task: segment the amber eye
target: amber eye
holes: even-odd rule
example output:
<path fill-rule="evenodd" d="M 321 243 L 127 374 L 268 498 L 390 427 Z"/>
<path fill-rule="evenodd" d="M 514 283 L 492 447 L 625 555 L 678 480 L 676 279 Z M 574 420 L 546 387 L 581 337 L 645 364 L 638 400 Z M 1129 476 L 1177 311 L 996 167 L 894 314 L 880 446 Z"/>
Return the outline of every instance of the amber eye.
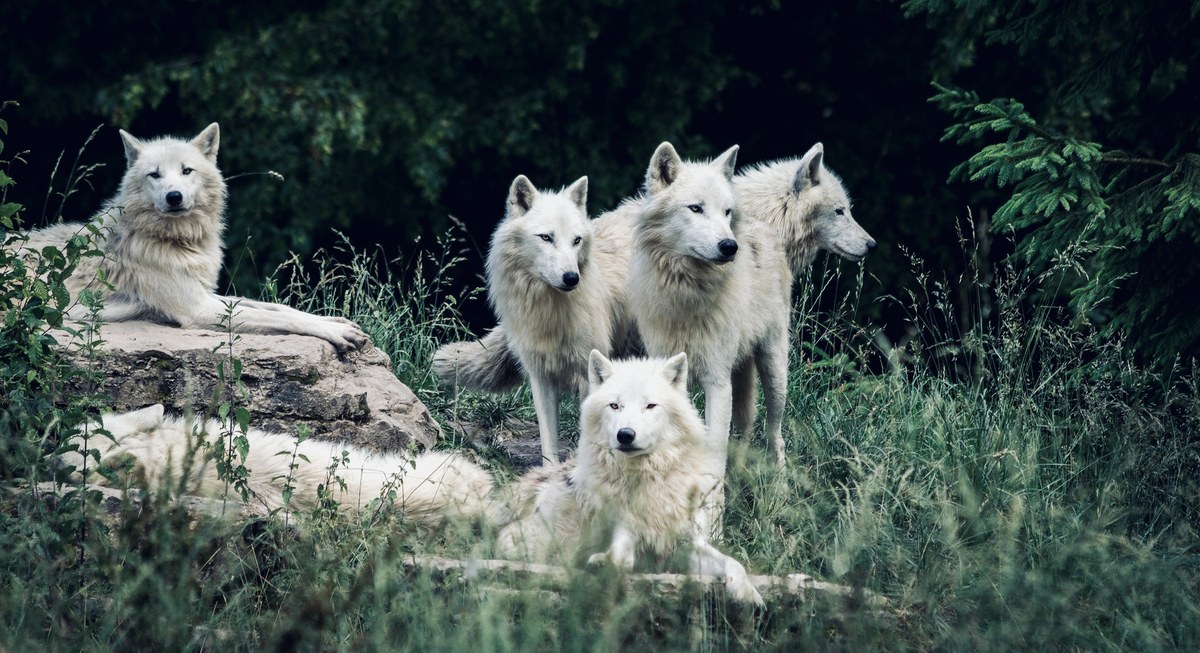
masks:
<path fill-rule="evenodd" d="M 617 410 L 619 409 L 619 405 L 614 402 L 609 404 L 609 408 L 613 410 Z"/>

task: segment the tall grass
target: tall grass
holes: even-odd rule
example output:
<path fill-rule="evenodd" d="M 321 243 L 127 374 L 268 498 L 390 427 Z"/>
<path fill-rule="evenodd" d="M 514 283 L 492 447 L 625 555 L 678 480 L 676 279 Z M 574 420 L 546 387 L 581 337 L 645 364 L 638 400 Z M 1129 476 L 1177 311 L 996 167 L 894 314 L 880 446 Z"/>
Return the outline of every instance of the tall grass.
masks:
<path fill-rule="evenodd" d="M 532 650 L 1195 650 L 1200 641 L 1200 573 L 1197 547 L 1200 397 L 1195 368 L 1181 364 L 1171 376 L 1154 375 L 1135 364 L 1120 342 L 1099 342 L 1005 269 L 987 284 L 974 272 L 954 282 L 927 275 L 914 263 L 923 288 L 899 302 L 911 310 L 912 337 L 894 344 L 851 319 L 861 297 L 862 267 L 822 265 L 798 286 L 787 420 L 789 466 L 780 472 L 754 436 L 734 441 L 723 547 L 755 573 L 803 572 L 884 596 L 890 603 L 881 611 L 852 596 L 780 607 L 756 616 L 712 600 L 661 601 L 629 589 L 608 574 L 580 570 L 553 593 L 516 581 L 481 585 L 449 583 L 403 564 L 414 552 L 463 557 L 492 555 L 487 527 L 467 523 L 430 533 L 386 512 L 356 519 L 300 514 L 297 528 L 251 518 L 197 519 L 157 494 L 119 505 L 53 506 L 28 490 L 9 491 L 0 514 L 0 645 L 10 650 L 469 650 L 481 653 Z M 440 419 L 493 419 L 498 405 L 530 413 L 526 394 L 495 400 L 443 397 L 428 374 L 428 361 L 438 343 L 467 335 L 457 315 L 460 297 L 439 282 L 439 272 L 456 263 L 446 242 L 399 266 L 350 247 L 280 271 L 264 293 L 310 311 L 351 316 L 363 326 Z M 830 285 L 846 291 L 832 304 L 817 299 Z M 94 525 L 86 542 L 78 542 L 80 520 Z"/>

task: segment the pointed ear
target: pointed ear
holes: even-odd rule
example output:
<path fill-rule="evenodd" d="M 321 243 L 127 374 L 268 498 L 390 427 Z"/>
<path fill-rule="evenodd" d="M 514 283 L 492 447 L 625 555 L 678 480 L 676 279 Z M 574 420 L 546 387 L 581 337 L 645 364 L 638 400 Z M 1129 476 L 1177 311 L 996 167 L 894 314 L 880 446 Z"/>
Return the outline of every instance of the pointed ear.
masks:
<path fill-rule="evenodd" d="M 736 172 L 736 161 L 739 145 L 734 145 L 721 154 L 713 161 L 713 165 L 721 169 L 727 180 L 731 180 Z"/>
<path fill-rule="evenodd" d="M 792 188 L 793 194 L 798 194 L 815 186 L 820 183 L 820 171 L 823 164 L 823 143 L 816 143 L 801 159 L 793 181 Z"/>
<path fill-rule="evenodd" d="M 656 149 L 652 156 L 646 176 L 646 186 L 648 191 L 652 193 L 660 191 L 671 185 L 677 178 L 683 162 L 673 146 L 668 142 L 663 142 Z"/>
<path fill-rule="evenodd" d="M 578 206 L 585 216 L 587 215 L 587 203 L 588 181 L 587 176 L 583 176 L 566 189 L 568 196 L 573 203 Z"/>
<path fill-rule="evenodd" d="M 610 360 L 597 350 L 593 349 L 590 353 L 588 363 L 588 369 L 589 391 L 593 391 L 611 377 L 614 371 L 614 367 Z"/>
<path fill-rule="evenodd" d="M 685 352 L 681 352 L 665 361 L 663 368 L 663 376 L 671 386 L 682 390 L 686 392 L 687 386 L 687 374 L 688 370 L 687 357 Z"/>
<path fill-rule="evenodd" d="M 131 167 L 137 159 L 141 152 L 144 146 L 141 141 L 124 130 L 118 130 L 123 143 L 127 163 L 127 167 Z"/>
<path fill-rule="evenodd" d="M 524 216 L 533 206 L 538 196 L 538 192 L 528 178 L 523 175 L 518 175 L 511 184 L 507 202 L 507 213 L 509 218 L 518 218 Z"/>
<path fill-rule="evenodd" d="M 214 163 L 216 162 L 219 146 L 219 124 L 215 122 L 209 125 L 192 140 L 191 144 L 201 151 L 204 156 Z"/>

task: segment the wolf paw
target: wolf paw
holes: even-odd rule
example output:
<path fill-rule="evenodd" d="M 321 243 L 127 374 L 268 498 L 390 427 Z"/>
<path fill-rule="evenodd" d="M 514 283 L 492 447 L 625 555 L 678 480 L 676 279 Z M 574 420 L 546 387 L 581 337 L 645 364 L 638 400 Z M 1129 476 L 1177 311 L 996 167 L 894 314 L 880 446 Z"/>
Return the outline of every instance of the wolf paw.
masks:
<path fill-rule="evenodd" d="M 735 600 L 741 603 L 746 603 L 753 604 L 763 608 L 765 604 L 760 594 L 746 576 L 729 576 L 725 578 L 726 592 Z"/>
<path fill-rule="evenodd" d="M 329 336 L 326 339 L 341 353 L 364 348 L 370 342 L 370 338 L 355 325 L 338 324 L 330 330 Z"/>
<path fill-rule="evenodd" d="M 610 551 L 592 554 L 588 559 L 588 566 L 593 567 L 600 567 L 610 565 L 627 572 L 632 570 L 634 565 L 634 561 L 632 557 L 628 557 L 617 554 L 610 550 Z"/>

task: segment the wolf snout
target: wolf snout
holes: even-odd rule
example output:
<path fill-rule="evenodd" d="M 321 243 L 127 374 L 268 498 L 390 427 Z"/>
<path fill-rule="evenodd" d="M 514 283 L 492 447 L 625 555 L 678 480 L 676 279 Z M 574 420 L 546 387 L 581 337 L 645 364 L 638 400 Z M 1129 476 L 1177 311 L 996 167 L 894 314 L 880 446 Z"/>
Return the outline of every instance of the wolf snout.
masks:
<path fill-rule="evenodd" d="M 725 261 L 732 260 L 738 251 L 738 245 L 735 239 L 723 239 L 718 244 L 718 250 L 720 254 L 720 260 Z"/>
<path fill-rule="evenodd" d="M 580 280 L 580 276 L 577 272 L 571 271 L 572 272 L 567 272 L 562 275 L 562 280 L 563 286 L 567 289 L 571 289 L 577 286 Z"/>
<path fill-rule="evenodd" d="M 620 445 L 627 446 L 632 444 L 636 437 L 636 433 L 633 429 L 625 427 L 627 428 L 621 428 L 617 433 L 617 440 Z"/>
<path fill-rule="evenodd" d="M 866 243 L 866 247 L 868 251 L 875 249 L 877 245 L 877 243 L 873 238 L 869 238 Z"/>
<path fill-rule="evenodd" d="M 169 207 L 173 209 L 180 208 L 183 201 L 183 196 L 181 192 L 177 191 L 171 191 L 166 194 L 166 201 Z"/>

